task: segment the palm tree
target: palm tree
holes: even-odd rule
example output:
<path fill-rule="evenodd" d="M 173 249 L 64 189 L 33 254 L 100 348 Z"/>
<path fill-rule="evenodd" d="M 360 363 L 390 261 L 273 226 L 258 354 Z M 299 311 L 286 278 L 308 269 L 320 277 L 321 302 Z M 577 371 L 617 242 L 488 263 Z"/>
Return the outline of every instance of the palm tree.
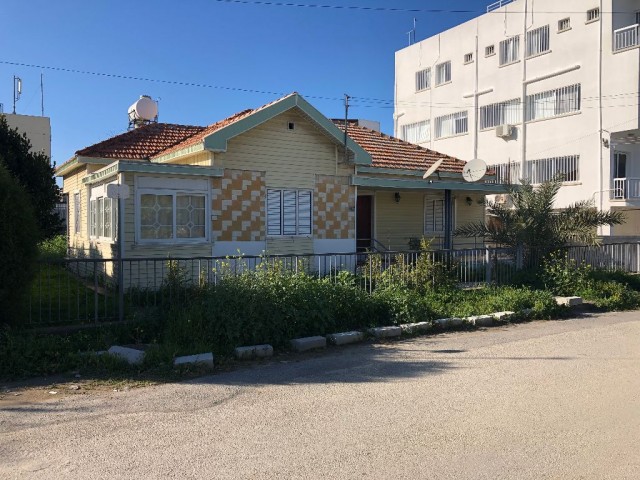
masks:
<path fill-rule="evenodd" d="M 511 185 L 508 190 L 513 206 L 487 201 L 489 219 L 488 223 L 480 222 L 465 225 L 457 229 L 454 234 L 458 236 L 483 237 L 500 246 L 522 249 L 525 257 L 525 265 L 529 264 L 533 255 L 550 253 L 570 244 L 580 244 L 593 245 L 598 243 L 597 228 L 606 225 L 616 225 L 625 222 L 622 212 L 612 212 L 598 211 L 591 200 L 579 201 L 561 210 L 554 210 L 553 205 L 562 183 L 561 175 L 536 187 L 527 181 L 522 181 L 521 185 Z"/>

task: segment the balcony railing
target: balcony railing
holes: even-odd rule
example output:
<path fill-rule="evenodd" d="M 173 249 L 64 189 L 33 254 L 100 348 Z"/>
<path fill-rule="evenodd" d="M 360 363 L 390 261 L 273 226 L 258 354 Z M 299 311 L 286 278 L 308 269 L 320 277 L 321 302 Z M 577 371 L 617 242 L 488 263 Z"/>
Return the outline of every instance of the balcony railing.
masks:
<path fill-rule="evenodd" d="M 612 198 L 616 200 L 631 200 L 640 199 L 640 178 L 615 178 L 612 193 Z"/>
<path fill-rule="evenodd" d="M 639 24 L 629 26 L 614 31 L 614 43 L 613 47 L 615 52 L 623 50 L 634 47 L 639 45 Z"/>
<path fill-rule="evenodd" d="M 511 3 L 516 0 L 501 0 L 493 3 L 487 6 L 487 13 L 491 12 Z"/>

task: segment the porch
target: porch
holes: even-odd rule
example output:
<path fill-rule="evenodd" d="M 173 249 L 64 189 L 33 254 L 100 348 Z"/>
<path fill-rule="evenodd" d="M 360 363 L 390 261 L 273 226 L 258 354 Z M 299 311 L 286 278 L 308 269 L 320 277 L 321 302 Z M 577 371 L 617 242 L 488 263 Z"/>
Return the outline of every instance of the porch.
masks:
<path fill-rule="evenodd" d="M 614 133 L 611 137 L 611 175 L 610 198 L 615 201 L 631 201 L 640 200 L 640 130 L 633 130 L 631 131 Z"/>

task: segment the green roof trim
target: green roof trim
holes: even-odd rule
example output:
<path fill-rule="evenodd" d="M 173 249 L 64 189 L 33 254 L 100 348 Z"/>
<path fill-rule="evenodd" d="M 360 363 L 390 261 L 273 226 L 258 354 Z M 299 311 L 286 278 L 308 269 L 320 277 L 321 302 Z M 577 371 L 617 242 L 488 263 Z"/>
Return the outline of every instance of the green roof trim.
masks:
<path fill-rule="evenodd" d="M 326 132 L 331 137 L 340 144 L 344 144 L 344 132 L 302 97 L 298 94 L 292 94 L 250 114 L 246 117 L 220 129 L 204 138 L 204 148 L 216 152 L 223 152 L 227 150 L 227 145 L 229 140 L 289 110 L 297 107 Z M 369 165 L 373 162 L 371 156 L 361 147 L 347 136 L 347 147 L 354 155 L 354 163 L 360 165 Z"/>
<path fill-rule="evenodd" d="M 142 162 L 127 162 L 117 161 L 117 162 L 86 177 L 82 180 L 84 184 L 90 184 L 98 182 L 122 172 L 145 173 L 167 175 L 197 176 L 218 177 L 222 177 L 224 172 L 223 168 L 217 167 L 210 167 L 190 165 L 183 165 L 165 164 Z"/>
<path fill-rule="evenodd" d="M 151 159 L 152 162 L 157 163 L 166 163 L 176 158 L 183 156 L 201 152 L 205 150 L 205 149 L 202 143 L 198 143 L 182 149 L 174 151 L 170 153 L 158 156 Z"/>
<path fill-rule="evenodd" d="M 385 174 L 398 175 L 422 177 L 426 169 L 422 170 L 418 170 L 400 169 L 380 167 L 368 166 L 360 166 L 356 169 L 358 173 L 372 173 Z M 444 178 L 453 178 L 462 179 L 462 173 L 448 172 L 437 172 L 432 175 L 433 178 L 443 177 Z"/>
<path fill-rule="evenodd" d="M 394 189 L 431 190 L 444 190 L 471 191 L 482 192 L 488 194 L 504 193 L 508 191 L 508 185 L 501 184 L 474 183 L 449 181 L 445 182 L 424 180 L 416 180 L 374 177 L 364 177 L 357 175 L 351 175 L 351 185 L 365 187 L 373 187 Z"/>

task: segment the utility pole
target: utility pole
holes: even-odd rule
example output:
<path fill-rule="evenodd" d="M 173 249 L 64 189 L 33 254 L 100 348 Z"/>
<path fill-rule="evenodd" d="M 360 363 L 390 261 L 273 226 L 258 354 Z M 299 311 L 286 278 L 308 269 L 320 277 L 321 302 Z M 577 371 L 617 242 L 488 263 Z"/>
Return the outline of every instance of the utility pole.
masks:
<path fill-rule="evenodd" d="M 347 148 L 348 130 L 348 119 L 349 99 L 351 98 L 348 94 L 344 94 L 345 102 L 345 117 L 344 140 L 344 161 L 346 165 L 348 162 L 348 152 Z"/>

